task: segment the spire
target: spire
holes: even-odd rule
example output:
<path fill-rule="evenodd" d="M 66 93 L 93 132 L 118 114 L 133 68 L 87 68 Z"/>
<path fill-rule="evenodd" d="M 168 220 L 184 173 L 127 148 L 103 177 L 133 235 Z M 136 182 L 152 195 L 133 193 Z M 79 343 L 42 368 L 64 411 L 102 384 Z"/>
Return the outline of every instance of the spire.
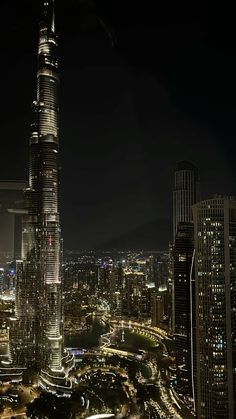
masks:
<path fill-rule="evenodd" d="M 55 0 L 53 0 L 52 3 L 52 20 L 51 29 L 54 34 L 55 32 Z"/>
<path fill-rule="evenodd" d="M 46 25 L 48 29 L 50 29 L 51 32 L 55 33 L 55 0 L 44 0 L 43 5 L 43 21 Z"/>

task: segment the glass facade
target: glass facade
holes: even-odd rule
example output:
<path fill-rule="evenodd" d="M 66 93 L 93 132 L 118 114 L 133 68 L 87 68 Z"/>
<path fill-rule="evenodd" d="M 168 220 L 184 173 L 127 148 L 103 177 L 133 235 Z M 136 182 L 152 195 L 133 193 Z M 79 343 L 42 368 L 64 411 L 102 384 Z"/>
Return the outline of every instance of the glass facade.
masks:
<path fill-rule="evenodd" d="M 236 201 L 224 198 L 216 198 L 211 200 L 204 201 L 194 205 L 193 209 L 195 233 L 195 247 L 196 251 L 195 266 L 196 290 L 196 362 L 197 367 L 196 390 L 196 399 L 197 417 L 209 419 L 222 418 L 235 418 L 234 398 L 236 373 L 235 366 L 235 322 L 236 316 L 235 303 L 236 281 L 235 271 L 236 267 Z"/>

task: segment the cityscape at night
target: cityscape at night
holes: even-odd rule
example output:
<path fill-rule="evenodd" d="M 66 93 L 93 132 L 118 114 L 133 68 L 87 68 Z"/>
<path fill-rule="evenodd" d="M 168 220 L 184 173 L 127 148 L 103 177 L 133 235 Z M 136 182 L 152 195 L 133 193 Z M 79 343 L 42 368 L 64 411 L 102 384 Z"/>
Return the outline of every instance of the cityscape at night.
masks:
<path fill-rule="evenodd" d="M 2 163 L 0 169 L 0 419 L 194 419 L 234 419 L 236 415 L 236 244 L 235 133 L 233 95 L 235 91 L 235 57 L 231 49 L 229 26 L 222 37 L 200 5 L 187 7 L 185 1 L 170 9 L 168 5 L 158 5 L 158 15 L 152 7 L 130 3 L 130 8 L 121 2 L 100 0 L 36 0 L 13 0 L 3 5 L 3 14 L 12 18 L 2 22 L 1 33 L 3 43 L 2 86 Z"/>

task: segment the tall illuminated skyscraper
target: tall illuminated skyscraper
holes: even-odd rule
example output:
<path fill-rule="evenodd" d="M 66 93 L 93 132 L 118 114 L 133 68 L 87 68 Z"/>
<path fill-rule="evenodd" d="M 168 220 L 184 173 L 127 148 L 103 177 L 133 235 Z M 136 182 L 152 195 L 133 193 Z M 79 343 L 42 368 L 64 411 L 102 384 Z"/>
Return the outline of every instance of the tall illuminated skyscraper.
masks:
<path fill-rule="evenodd" d="M 62 297 L 61 275 L 60 224 L 58 189 L 59 179 L 59 138 L 58 119 L 59 113 L 58 94 L 59 80 L 57 51 L 58 47 L 55 26 L 54 0 L 44 0 L 43 5 L 43 16 L 40 23 L 39 34 L 37 83 L 37 98 L 33 105 L 33 120 L 30 140 L 29 183 L 28 187 L 25 191 L 25 214 L 23 218 L 22 245 L 22 260 L 17 262 L 16 315 L 11 328 L 10 356 L 13 365 L 28 367 L 35 364 L 42 371 L 53 373 L 58 377 L 64 370 L 64 361 L 70 362 L 63 350 Z"/>
<path fill-rule="evenodd" d="M 219 197 L 201 202 L 193 206 L 195 255 L 196 313 L 196 381 L 195 395 L 197 418 L 212 419 L 234 419 L 236 414 L 236 405 L 235 401 L 236 391 L 236 269 L 236 201 Z"/>

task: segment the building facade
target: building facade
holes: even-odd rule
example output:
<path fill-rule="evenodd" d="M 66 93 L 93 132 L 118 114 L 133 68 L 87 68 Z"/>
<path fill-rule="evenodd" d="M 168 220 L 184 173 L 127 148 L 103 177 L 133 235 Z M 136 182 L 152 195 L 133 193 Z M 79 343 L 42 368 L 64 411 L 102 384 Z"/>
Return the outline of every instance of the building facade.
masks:
<path fill-rule="evenodd" d="M 235 408 L 236 372 L 236 250 L 236 201 L 220 197 L 198 203 L 193 206 L 195 253 L 196 306 L 196 383 L 195 394 L 197 418 L 214 419 L 235 418 L 236 412 Z"/>

